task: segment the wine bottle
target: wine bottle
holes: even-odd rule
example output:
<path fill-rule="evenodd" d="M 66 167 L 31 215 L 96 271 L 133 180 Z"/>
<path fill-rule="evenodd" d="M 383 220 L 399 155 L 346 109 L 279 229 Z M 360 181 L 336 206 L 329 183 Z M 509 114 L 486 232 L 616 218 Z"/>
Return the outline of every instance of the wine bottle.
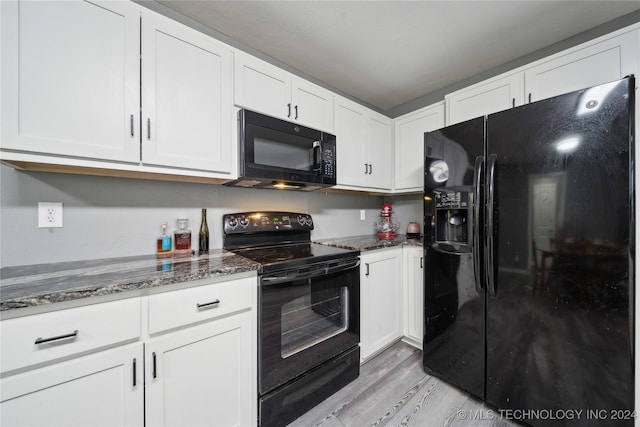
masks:
<path fill-rule="evenodd" d="M 199 254 L 205 253 L 209 253 L 209 230 L 207 222 L 207 214 L 206 209 L 202 209 L 202 216 L 200 228 L 199 233 Z"/>

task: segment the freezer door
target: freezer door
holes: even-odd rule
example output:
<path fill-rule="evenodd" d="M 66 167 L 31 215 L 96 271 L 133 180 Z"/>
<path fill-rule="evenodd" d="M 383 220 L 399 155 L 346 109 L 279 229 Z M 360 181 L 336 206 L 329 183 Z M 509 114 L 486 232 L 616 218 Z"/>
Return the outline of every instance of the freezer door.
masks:
<path fill-rule="evenodd" d="M 484 117 L 425 134 L 425 192 L 424 196 L 425 232 L 425 270 L 423 359 L 425 371 L 441 378 L 481 398 L 484 394 L 484 313 L 485 297 L 480 278 L 482 274 L 480 262 L 473 261 L 480 258 L 481 241 L 477 232 L 481 220 L 475 214 L 482 207 L 475 202 L 481 199 L 480 188 L 481 178 L 484 141 Z"/>
<path fill-rule="evenodd" d="M 575 92 L 492 115 L 487 118 L 487 178 L 495 176 L 494 182 L 487 184 L 487 196 L 494 199 L 486 220 L 493 216 L 493 234 L 487 233 L 487 247 L 493 246 L 493 265 L 488 266 L 487 327 L 487 402 L 499 408 L 556 411 L 560 410 L 585 411 L 573 420 L 538 416 L 541 412 L 522 412 L 526 424 L 574 426 L 604 425 L 602 419 L 586 417 L 589 410 L 602 414 L 633 409 L 633 301 L 633 264 L 630 256 L 633 214 L 630 167 L 633 150 L 631 143 L 634 86 L 633 77 L 621 81 Z M 614 425 L 633 425 L 629 418 Z"/>

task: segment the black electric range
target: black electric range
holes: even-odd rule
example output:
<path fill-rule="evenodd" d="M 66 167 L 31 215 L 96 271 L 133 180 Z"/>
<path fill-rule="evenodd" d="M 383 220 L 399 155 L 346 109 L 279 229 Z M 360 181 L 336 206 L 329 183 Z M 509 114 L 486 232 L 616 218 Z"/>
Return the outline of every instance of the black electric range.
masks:
<path fill-rule="evenodd" d="M 315 225 L 309 214 L 285 212 L 248 212 L 223 215 L 223 247 L 239 255 L 258 262 L 261 266 L 258 273 L 258 399 L 260 427 L 274 427 L 285 426 L 359 376 L 360 359 L 359 342 L 360 292 L 359 251 L 330 247 L 312 243 L 309 236 Z"/>

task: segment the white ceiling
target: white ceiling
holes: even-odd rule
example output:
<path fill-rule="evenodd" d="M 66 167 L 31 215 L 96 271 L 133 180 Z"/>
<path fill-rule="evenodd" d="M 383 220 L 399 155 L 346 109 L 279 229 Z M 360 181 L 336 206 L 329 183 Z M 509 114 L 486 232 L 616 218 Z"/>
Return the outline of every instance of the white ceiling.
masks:
<path fill-rule="evenodd" d="M 223 1 L 159 0 L 162 4 L 273 58 L 321 81 L 346 94 L 384 111 L 440 89 L 639 9 L 640 1 Z"/>

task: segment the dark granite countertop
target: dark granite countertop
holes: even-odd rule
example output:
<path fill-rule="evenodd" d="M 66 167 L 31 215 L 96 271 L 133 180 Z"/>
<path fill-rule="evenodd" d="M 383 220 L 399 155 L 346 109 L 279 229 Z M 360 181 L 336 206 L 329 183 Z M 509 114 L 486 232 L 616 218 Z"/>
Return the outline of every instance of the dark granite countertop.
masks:
<path fill-rule="evenodd" d="M 180 257 L 158 258 L 154 255 L 117 258 L 9 267 L 0 269 L 0 311 L 37 306 L 60 302 L 150 288 L 246 272 L 257 271 L 260 264 L 224 250 L 211 250 L 208 255 Z"/>
<path fill-rule="evenodd" d="M 418 239 L 407 239 L 405 235 L 398 235 L 398 237 L 392 240 L 382 240 L 377 237 L 378 236 L 373 234 L 371 235 L 364 235 L 343 237 L 317 240 L 314 240 L 315 243 L 342 248 L 355 250 L 366 251 L 399 246 L 415 246 L 422 247 L 422 238 Z"/>

